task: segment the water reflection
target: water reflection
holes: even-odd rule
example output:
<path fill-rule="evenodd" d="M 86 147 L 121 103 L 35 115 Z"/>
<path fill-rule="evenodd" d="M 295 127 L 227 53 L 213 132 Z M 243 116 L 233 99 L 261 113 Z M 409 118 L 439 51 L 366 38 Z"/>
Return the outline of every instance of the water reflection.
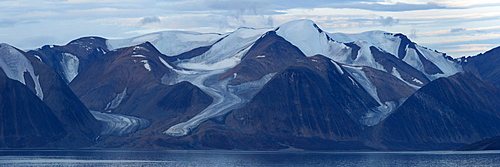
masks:
<path fill-rule="evenodd" d="M 447 152 L 278 152 L 214 151 L 148 151 L 126 150 L 13 150 L 0 150 L 0 166 L 498 166 L 500 161 L 500 152 L 496 151 L 468 152 L 455 152 L 451 151 Z"/>

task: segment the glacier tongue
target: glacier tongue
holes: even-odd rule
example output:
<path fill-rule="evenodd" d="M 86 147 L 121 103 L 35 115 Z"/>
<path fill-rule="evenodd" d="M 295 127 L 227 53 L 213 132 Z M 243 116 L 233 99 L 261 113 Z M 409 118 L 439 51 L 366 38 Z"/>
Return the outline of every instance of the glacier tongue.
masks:
<path fill-rule="evenodd" d="M 2 43 L 0 46 L 0 66 L 6 74 L 10 79 L 16 80 L 26 85 L 24 77 L 24 72 L 28 72 L 32 78 L 35 84 L 35 92 L 38 97 L 43 101 L 43 92 L 39 80 L 39 76 L 35 75 L 34 69 L 30 61 L 19 51 L 13 47 L 7 44 Z"/>
<path fill-rule="evenodd" d="M 130 116 L 117 114 L 103 113 L 96 111 L 90 111 L 93 116 L 99 121 L 102 122 L 103 126 L 102 130 L 101 135 L 106 135 L 125 136 L 131 133 L 147 128 L 150 124 L 150 122 L 146 119 Z"/>

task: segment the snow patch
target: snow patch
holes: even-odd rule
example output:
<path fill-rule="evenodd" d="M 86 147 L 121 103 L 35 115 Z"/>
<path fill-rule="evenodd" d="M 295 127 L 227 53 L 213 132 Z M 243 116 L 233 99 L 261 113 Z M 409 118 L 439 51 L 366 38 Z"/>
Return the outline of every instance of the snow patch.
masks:
<path fill-rule="evenodd" d="M 422 82 L 416 78 L 413 78 L 412 82 L 413 81 L 417 83 L 422 84 L 424 83 Z"/>
<path fill-rule="evenodd" d="M 383 104 L 378 96 L 377 89 L 375 85 L 371 83 L 371 82 L 368 78 L 365 73 L 362 69 L 362 67 L 355 67 L 351 66 L 343 65 L 344 69 L 346 69 L 347 72 L 351 74 L 351 75 L 357 82 L 361 84 L 361 85 L 377 102 L 381 105 Z"/>
<path fill-rule="evenodd" d="M 342 75 L 344 74 L 344 71 L 342 69 L 335 61 L 331 60 L 329 61 L 333 64 L 334 64 L 338 72 Z"/>
<path fill-rule="evenodd" d="M 151 67 L 149 63 L 148 64 L 148 60 L 143 60 L 139 61 L 145 64 L 143 64 L 145 69 L 149 71 L 151 71 Z"/>
<path fill-rule="evenodd" d="M 109 110 L 114 109 L 120 105 L 123 100 L 126 96 L 127 88 L 125 88 L 122 92 L 117 94 L 116 96 L 112 101 L 108 103 L 105 109 L 105 110 Z"/>
<path fill-rule="evenodd" d="M 62 55 L 61 66 L 62 66 L 65 77 L 66 78 L 68 82 L 70 82 L 78 75 L 79 61 L 78 57 L 69 53 L 63 53 Z"/>
<path fill-rule="evenodd" d="M 146 58 L 146 56 L 142 55 L 133 55 L 130 57 L 139 58 Z"/>
<path fill-rule="evenodd" d="M 395 67 L 393 67 L 392 72 L 391 74 L 396 77 L 407 85 L 408 85 L 415 89 L 416 90 L 420 89 L 421 87 L 410 83 L 403 79 L 400 74 Z M 414 80 L 416 79 L 415 77 Z"/>

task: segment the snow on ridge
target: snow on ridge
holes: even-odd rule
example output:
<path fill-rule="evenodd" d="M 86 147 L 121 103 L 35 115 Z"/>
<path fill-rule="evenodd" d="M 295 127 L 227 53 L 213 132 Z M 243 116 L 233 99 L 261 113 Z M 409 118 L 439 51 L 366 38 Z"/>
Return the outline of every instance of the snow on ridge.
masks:
<path fill-rule="evenodd" d="M 204 46 L 208 46 L 213 44 L 225 36 L 221 34 L 209 33 L 202 33 L 183 31 L 163 31 L 161 32 L 157 32 L 126 39 L 111 39 L 107 40 L 108 49 L 110 50 L 137 45 L 148 41 L 154 45 L 160 52 L 168 56 L 175 56 L 193 49 Z"/>
<path fill-rule="evenodd" d="M 26 58 L 22 53 L 13 47 L 4 43 L 0 43 L 0 66 L 6 74 L 10 79 L 16 80 L 26 85 L 24 77 L 24 72 L 28 72 L 34 81 L 36 94 L 42 101 L 44 96 L 39 80 L 39 76 L 35 75 L 34 68 L 31 63 L 31 61 Z"/>
<path fill-rule="evenodd" d="M 366 41 L 365 43 L 369 45 L 378 47 L 389 53 L 390 53 L 395 56 L 399 55 L 398 54 L 398 49 L 401 42 L 401 38 L 397 37 L 395 37 L 393 33 L 377 30 L 373 30 L 375 31 L 368 31 L 360 33 L 355 34 L 335 33 L 329 33 L 328 35 L 334 40 L 346 43 L 361 41 Z"/>
<path fill-rule="evenodd" d="M 329 50 L 330 46 L 329 45 L 328 35 L 317 27 L 317 26 L 313 21 L 309 20 L 295 20 L 297 21 L 292 21 L 284 24 L 278 27 L 276 34 L 282 37 L 291 43 L 296 46 L 307 56 L 313 56 L 318 54 L 325 55 L 325 56 L 329 55 Z"/>
<path fill-rule="evenodd" d="M 237 65 L 241 60 L 245 53 L 249 50 L 256 40 L 266 32 L 271 29 L 253 29 L 241 28 L 229 34 L 221 40 L 213 45 L 208 51 L 199 56 L 186 60 L 180 62 L 176 65 L 180 67 L 188 69 L 203 70 L 209 70 L 224 69 L 231 68 Z"/>

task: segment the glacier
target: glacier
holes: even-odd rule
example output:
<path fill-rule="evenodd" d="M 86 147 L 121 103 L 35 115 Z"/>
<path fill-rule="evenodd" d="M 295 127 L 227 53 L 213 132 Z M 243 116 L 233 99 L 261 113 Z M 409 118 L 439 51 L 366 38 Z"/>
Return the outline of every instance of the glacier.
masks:
<path fill-rule="evenodd" d="M 269 29 L 256 29 L 240 28 L 212 46 L 212 48 L 200 56 L 184 61 L 178 61 L 176 65 L 186 71 L 196 71 L 189 73 L 178 73 L 176 80 L 172 84 L 178 83 L 184 81 L 188 81 L 195 85 L 214 99 L 210 105 L 188 121 L 176 124 L 162 133 L 172 136 L 185 136 L 200 124 L 209 119 L 221 116 L 232 110 L 239 108 L 249 100 L 242 95 L 236 93 L 240 90 L 235 86 L 228 86 L 229 78 L 218 82 L 218 77 L 225 72 L 238 64 L 257 39 Z M 266 84 L 261 82 L 248 83 L 251 85 L 243 85 L 250 87 L 257 84 L 259 88 Z M 260 80 L 268 80 L 268 77 L 264 77 Z"/>
<path fill-rule="evenodd" d="M 137 117 L 118 114 L 104 113 L 96 111 L 90 111 L 93 116 L 99 121 L 102 123 L 102 131 L 100 135 L 106 136 L 107 135 L 121 136 L 125 136 L 132 133 L 146 128 L 149 127 L 150 123 L 147 119 L 139 118 Z"/>

